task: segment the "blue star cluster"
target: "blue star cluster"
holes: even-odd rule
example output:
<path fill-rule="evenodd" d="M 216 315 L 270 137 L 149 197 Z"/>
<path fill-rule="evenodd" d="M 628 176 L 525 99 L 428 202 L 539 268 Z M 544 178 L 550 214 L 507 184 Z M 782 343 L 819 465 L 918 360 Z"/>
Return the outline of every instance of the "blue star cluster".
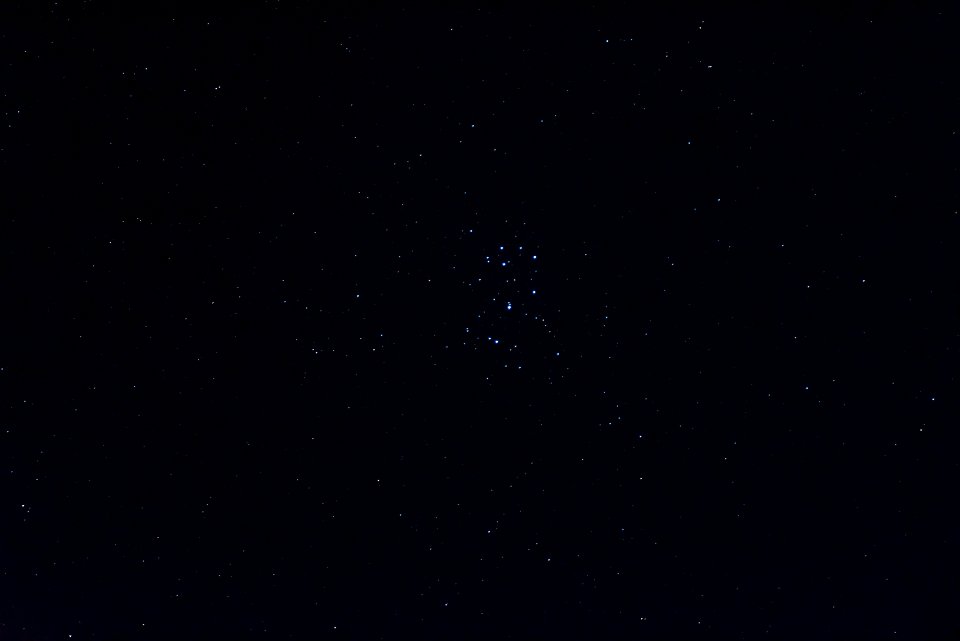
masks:
<path fill-rule="evenodd" d="M 542 269 L 551 262 L 536 242 L 525 242 L 514 235 L 510 240 L 496 243 L 483 248 L 474 257 L 471 276 L 463 282 L 475 304 L 463 326 L 463 344 L 476 351 L 491 353 L 499 367 L 516 370 L 531 369 L 545 374 L 551 382 L 557 369 L 561 353 L 557 324 L 560 311 L 549 288 L 543 284 Z"/>

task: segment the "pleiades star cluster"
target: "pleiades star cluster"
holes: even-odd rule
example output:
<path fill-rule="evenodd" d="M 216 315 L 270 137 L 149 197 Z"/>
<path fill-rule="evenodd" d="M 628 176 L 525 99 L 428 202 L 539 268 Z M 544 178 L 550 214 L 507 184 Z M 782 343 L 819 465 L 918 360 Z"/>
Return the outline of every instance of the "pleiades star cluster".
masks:
<path fill-rule="evenodd" d="M 391 639 L 948 639 L 960 634 L 957 521 L 960 323 L 960 61 L 955 8 L 887 3 L 831 7 L 706 7 L 620 3 L 552 6 L 256 3 L 211 12 L 187 5 L 121 5 L 93 2 L 12 2 L 0 24 L 0 640 Z"/>

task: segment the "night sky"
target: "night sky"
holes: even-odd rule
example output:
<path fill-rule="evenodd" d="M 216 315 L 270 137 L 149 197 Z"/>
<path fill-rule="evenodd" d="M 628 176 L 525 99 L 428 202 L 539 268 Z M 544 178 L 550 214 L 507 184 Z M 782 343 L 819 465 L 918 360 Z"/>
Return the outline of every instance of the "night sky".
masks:
<path fill-rule="evenodd" d="M 97 2 L 22 2 L 0 22 L 0 543 L 0 640 L 339 639 L 955 639 L 960 632 L 960 527 L 957 523 L 960 325 L 960 23 L 954 13 L 877 3 L 825 10 L 651 10 L 642 3 L 540 7 L 403 8 L 400 4 L 311 6 L 272 2 L 212 15 L 164 5 L 141 15 Z"/>

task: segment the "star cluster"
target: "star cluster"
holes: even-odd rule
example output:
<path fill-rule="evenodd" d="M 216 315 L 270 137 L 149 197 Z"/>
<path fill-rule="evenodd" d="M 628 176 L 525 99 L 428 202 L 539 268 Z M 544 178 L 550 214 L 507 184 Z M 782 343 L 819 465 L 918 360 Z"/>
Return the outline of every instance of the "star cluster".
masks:
<path fill-rule="evenodd" d="M 561 311 L 550 305 L 551 293 L 544 291 L 540 274 L 544 262 L 541 250 L 511 237 L 511 242 L 490 247 L 473 268 L 475 276 L 464 283 L 476 305 L 474 315 L 464 327 L 464 344 L 475 350 L 486 350 L 492 352 L 505 368 L 523 369 L 525 363 L 543 371 L 542 365 L 560 358 L 558 331 L 552 321 Z"/>

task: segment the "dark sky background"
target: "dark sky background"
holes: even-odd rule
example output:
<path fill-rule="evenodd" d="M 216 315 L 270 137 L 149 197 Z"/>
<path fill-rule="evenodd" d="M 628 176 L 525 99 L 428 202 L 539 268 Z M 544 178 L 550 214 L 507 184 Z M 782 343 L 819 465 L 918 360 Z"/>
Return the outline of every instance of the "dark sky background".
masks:
<path fill-rule="evenodd" d="M 957 463 L 960 241 L 958 19 L 935 9 L 896 9 L 654 11 L 631 3 L 579 9 L 312 7 L 268 3 L 213 16 L 168 7 L 140 16 L 97 3 L 24 3 L 0 23 L 0 553 L 0 639 L 947 639 L 958 635 Z"/>

